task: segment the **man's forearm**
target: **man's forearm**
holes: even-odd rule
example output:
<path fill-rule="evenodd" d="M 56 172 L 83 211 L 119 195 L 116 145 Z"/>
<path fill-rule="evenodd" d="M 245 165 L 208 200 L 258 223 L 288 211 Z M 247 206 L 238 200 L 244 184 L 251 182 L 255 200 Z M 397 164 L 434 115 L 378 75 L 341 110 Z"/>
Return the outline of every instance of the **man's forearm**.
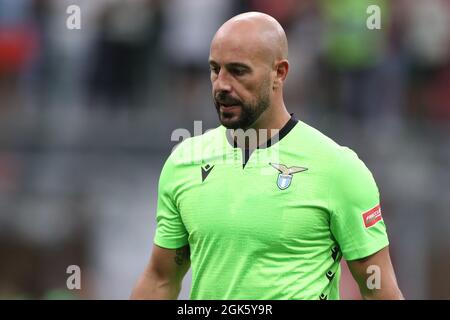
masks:
<path fill-rule="evenodd" d="M 150 275 L 143 275 L 139 280 L 134 289 L 131 295 L 130 299 L 135 300 L 173 300 L 177 299 L 181 288 L 180 285 L 177 285 L 170 281 L 162 279 L 158 279 L 157 277 Z"/>
<path fill-rule="evenodd" d="M 361 289 L 361 294 L 363 299 L 366 300 L 404 300 L 403 294 L 402 293 L 398 287 L 395 288 L 383 289 L 365 290 L 364 293 Z"/>

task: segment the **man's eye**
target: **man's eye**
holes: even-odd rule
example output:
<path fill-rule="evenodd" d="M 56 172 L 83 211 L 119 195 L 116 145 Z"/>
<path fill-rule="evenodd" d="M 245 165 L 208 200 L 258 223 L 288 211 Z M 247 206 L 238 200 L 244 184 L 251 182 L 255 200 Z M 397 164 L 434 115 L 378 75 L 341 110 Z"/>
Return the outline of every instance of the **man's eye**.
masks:
<path fill-rule="evenodd" d="M 245 69 L 237 68 L 238 69 L 233 69 L 232 72 L 234 75 L 240 76 L 244 75 L 246 71 Z"/>
<path fill-rule="evenodd" d="M 210 66 L 210 69 L 212 72 L 217 74 L 219 72 L 219 68 L 215 66 Z"/>

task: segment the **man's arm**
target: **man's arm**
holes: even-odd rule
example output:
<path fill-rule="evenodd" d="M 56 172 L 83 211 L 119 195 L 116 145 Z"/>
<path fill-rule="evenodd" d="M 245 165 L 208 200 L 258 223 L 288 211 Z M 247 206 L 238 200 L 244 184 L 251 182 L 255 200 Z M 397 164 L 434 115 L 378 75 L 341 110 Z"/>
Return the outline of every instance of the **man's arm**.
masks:
<path fill-rule="evenodd" d="M 350 261 L 346 261 L 350 270 L 359 287 L 363 299 L 370 300 L 399 300 L 404 298 L 398 286 L 389 253 L 389 248 L 385 247 L 376 253 L 362 259 Z M 375 278 L 379 276 L 379 280 Z"/>
<path fill-rule="evenodd" d="M 173 299 L 177 299 L 181 288 L 182 281 L 190 266 L 190 252 L 189 245 L 176 249 L 168 249 L 162 248 L 154 244 L 150 261 L 137 283 L 131 295 L 130 299 L 160 299 L 164 300 Z"/>

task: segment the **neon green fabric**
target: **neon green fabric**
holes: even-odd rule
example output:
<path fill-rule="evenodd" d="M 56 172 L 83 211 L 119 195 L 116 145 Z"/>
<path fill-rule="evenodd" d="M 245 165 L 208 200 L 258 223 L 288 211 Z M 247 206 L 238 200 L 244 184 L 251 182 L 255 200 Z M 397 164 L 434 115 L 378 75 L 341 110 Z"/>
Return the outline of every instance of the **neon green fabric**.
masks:
<path fill-rule="evenodd" d="M 166 161 L 160 176 L 157 210 L 157 227 L 154 241 L 156 245 L 166 248 L 176 248 L 189 244 L 191 252 L 192 282 L 191 299 L 339 299 L 340 259 L 354 260 L 368 256 L 387 246 L 388 242 L 385 225 L 382 219 L 367 228 L 362 214 L 379 205 L 379 193 L 372 174 L 352 150 L 340 146 L 317 130 L 299 120 L 286 135 L 269 147 L 256 149 L 243 168 L 241 149 L 233 147 L 226 138 L 226 128 L 220 126 L 200 136 L 190 138 L 181 143 Z"/>

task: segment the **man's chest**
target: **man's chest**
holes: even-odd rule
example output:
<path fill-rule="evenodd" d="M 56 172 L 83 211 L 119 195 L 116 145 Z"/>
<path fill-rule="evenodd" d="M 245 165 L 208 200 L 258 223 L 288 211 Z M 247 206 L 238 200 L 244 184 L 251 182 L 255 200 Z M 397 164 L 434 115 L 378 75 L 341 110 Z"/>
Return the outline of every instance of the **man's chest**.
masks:
<path fill-rule="evenodd" d="M 189 234 L 192 241 L 230 239 L 230 237 L 242 238 L 251 237 L 268 243 L 279 242 L 293 242 L 314 240 L 329 234 L 329 222 L 327 177 L 321 168 L 315 168 L 313 164 L 305 161 L 286 158 L 274 162 L 264 159 L 258 161 L 250 162 L 243 169 L 241 164 L 204 163 L 189 170 L 198 170 L 198 175 L 194 171 L 191 179 L 185 182 L 178 196 L 178 204 L 182 220 Z"/>

